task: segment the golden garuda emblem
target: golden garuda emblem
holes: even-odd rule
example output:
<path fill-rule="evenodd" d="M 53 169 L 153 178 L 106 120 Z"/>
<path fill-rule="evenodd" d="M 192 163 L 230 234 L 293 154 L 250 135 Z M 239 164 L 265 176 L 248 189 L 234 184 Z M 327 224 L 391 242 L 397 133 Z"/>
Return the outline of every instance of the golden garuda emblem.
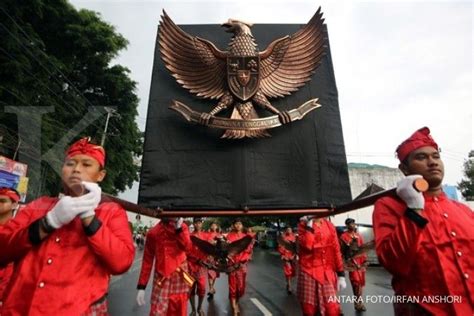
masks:
<path fill-rule="evenodd" d="M 226 129 L 223 138 L 263 137 L 270 136 L 267 129 L 279 126 L 301 119 L 310 111 L 320 106 L 315 99 L 309 100 L 299 107 L 289 111 L 280 111 L 270 103 L 269 98 L 285 97 L 296 91 L 308 81 L 319 65 L 325 52 L 326 38 L 321 10 L 320 7 L 307 24 L 294 34 L 277 39 L 270 43 L 264 51 L 259 51 L 251 30 L 252 24 L 232 19 L 221 25 L 233 34 L 227 50 L 222 51 L 209 41 L 189 34 L 176 25 L 164 11 L 159 29 L 159 49 L 165 65 L 180 85 L 199 97 L 219 101 L 209 113 L 198 113 L 181 102 L 174 100 L 170 108 L 181 114 L 189 121 L 215 128 Z M 257 106 L 276 115 L 260 118 L 255 110 Z M 232 111 L 229 119 L 215 115 L 225 110 Z"/>

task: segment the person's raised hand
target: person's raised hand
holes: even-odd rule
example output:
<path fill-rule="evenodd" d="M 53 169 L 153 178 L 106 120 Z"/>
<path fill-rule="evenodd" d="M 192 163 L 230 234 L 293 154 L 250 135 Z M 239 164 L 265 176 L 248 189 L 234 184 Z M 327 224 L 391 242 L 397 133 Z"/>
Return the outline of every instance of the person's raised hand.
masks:
<path fill-rule="evenodd" d="M 423 177 L 420 175 L 409 175 L 397 183 L 397 187 L 396 191 L 398 196 L 405 202 L 408 208 L 416 210 L 420 210 L 424 208 L 425 201 L 422 193 L 417 190 L 414 186 L 414 181 Z"/>

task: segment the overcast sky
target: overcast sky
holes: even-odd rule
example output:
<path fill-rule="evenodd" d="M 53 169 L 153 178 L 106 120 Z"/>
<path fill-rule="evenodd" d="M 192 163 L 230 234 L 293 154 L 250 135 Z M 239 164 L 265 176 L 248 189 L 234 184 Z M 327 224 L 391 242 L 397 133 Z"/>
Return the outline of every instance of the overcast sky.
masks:
<path fill-rule="evenodd" d="M 445 183 L 456 184 L 463 176 L 462 165 L 470 150 L 474 149 L 473 95 L 473 5 L 471 1 L 281 1 L 274 0 L 206 1 L 134 1 L 101 0 L 93 1 L 72 0 L 76 8 L 86 8 L 100 13 L 104 20 L 113 25 L 130 43 L 128 49 L 115 61 L 131 69 L 131 78 L 138 82 L 138 92 L 140 100 L 138 124 L 144 130 L 149 96 L 156 34 L 161 12 L 163 7 L 176 24 L 220 24 L 232 17 L 255 23 L 307 23 L 320 5 L 327 23 L 338 92 L 346 152 L 348 162 L 362 162 L 396 167 L 398 163 L 393 154 L 396 146 L 420 127 L 429 125 L 433 136 L 440 146 L 446 167 Z"/>

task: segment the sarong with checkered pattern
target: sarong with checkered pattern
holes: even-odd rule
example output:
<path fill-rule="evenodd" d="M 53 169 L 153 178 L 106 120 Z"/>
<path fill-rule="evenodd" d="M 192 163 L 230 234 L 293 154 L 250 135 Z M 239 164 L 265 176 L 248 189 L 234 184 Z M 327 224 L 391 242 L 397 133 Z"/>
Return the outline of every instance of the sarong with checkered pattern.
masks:
<path fill-rule="evenodd" d="M 336 290 L 334 284 L 328 281 L 322 285 L 318 282 L 312 277 L 301 269 L 299 269 L 298 276 L 297 291 L 297 295 L 298 299 L 301 304 L 307 304 L 315 306 L 319 311 L 322 316 L 324 316 L 326 312 L 326 305 L 329 303 L 333 303 L 337 295 Z"/>
<path fill-rule="evenodd" d="M 186 307 L 190 289 L 179 272 L 175 271 L 167 278 L 163 280 L 161 275 L 155 271 L 154 280 L 151 298 L 151 306 L 150 315 L 158 316 L 169 315 L 170 300 L 177 304 L 184 303 L 184 315 L 186 315 Z M 184 271 L 188 271 L 186 262 L 179 267 Z"/>
<path fill-rule="evenodd" d="M 109 315 L 108 312 L 108 303 L 106 298 L 104 297 L 97 302 L 92 304 L 89 308 L 88 310 L 81 314 L 81 316 L 105 316 Z"/>

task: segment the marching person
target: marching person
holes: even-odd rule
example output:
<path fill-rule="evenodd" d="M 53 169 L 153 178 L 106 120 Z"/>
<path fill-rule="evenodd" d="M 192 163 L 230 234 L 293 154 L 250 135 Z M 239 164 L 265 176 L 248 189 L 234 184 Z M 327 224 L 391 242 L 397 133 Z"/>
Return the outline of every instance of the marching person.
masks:
<path fill-rule="evenodd" d="M 425 127 L 420 129 L 399 145 L 396 151 L 400 162 L 399 168 L 406 177 L 397 183 L 397 197 L 383 197 L 376 202 L 373 217 L 376 251 L 381 263 L 393 276 L 392 284 L 396 295 L 412 296 L 419 299 L 419 303 L 408 303 L 398 302 L 394 303 L 395 315 L 474 315 L 474 267 L 472 257 L 474 250 L 474 213 L 469 207 L 448 198 L 441 188 L 444 175 L 444 167 L 437 144 L 431 136 L 429 128 Z M 417 178 L 424 178 L 429 184 L 428 191 L 421 193 L 414 188 L 413 183 Z M 455 297 L 456 301 L 432 301 L 436 298 Z"/>
<path fill-rule="evenodd" d="M 285 276 L 286 282 L 286 287 L 288 294 L 292 294 L 291 279 L 296 276 L 296 253 L 286 248 L 282 245 L 279 245 L 277 249 L 281 256 L 281 260 L 283 261 L 283 271 Z M 296 237 L 291 228 L 292 227 L 287 227 L 285 231 L 281 236 L 282 240 L 291 244 L 296 244 Z"/>
<path fill-rule="evenodd" d="M 325 219 L 306 217 L 301 218 L 298 228 L 299 262 L 298 283 L 297 294 L 304 316 L 312 316 L 318 313 L 323 316 L 339 316 L 341 310 L 339 305 L 335 298 L 338 292 L 346 288 L 346 284 L 342 259 L 339 242 L 335 228 L 332 223 Z"/>
<path fill-rule="evenodd" d="M 247 250 L 230 257 L 231 268 L 228 274 L 229 297 L 234 316 L 240 315 L 239 300 L 245 294 L 247 270 L 247 264 L 250 254 L 250 250 L 246 249 Z M 233 230 L 227 234 L 226 239 L 230 243 L 243 238 L 248 235 L 243 232 L 243 224 L 241 219 L 235 218 L 233 221 L 232 226 Z"/>
<path fill-rule="evenodd" d="M 59 197 L 41 197 L 25 206 L 10 222 L 0 227 L 0 266 L 14 261 L 14 271 L 4 298 L 2 315 L 107 315 L 107 302 L 106 298 L 111 274 L 121 274 L 128 270 L 132 264 L 134 256 L 134 246 L 125 211 L 120 205 L 110 202 L 101 203 L 101 188 L 97 185 L 105 178 L 105 150 L 100 146 L 92 144 L 88 138 L 83 138 L 72 145 L 66 152 L 66 158 L 62 168 L 63 195 Z M 82 195 L 76 190 L 72 190 L 75 186 L 80 188 L 84 187 L 88 191 Z"/>
<path fill-rule="evenodd" d="M 17 208 L 20 197 L 19 193 L 15 190 L 11 188 L 5 187 L 0 187 L 0 225 L 3 225 L 10 221 L 13 218 L 14 212 Z M 5 289 L 10 279 L 13 272 L 13 263 L 9 263 L 4 267 L 0 267 L 0 315 L 2 315 L 1 311 L 3 303 L 3 297 Z"/>
<path fill-rule="evenodd" d="M 212 299 L 216 291 L 214 286 L 216 279 L 220 276 L 219 272 L 211 269 L 207 269 L 208 275 L 208 283 L 209 287 L 208 294 L 208 300 Z M 216 242 L 216 238 L 219 238 L 221 235 L 219 227 L 217 223 L 218 222 L 213 221 L 210 226 L 210 228 L 208 232 L 208 241 L 213 244 L 217 243 Z"/>
<path fill-rule="evenodd" d="M 206 280 L 207 270 L 202 263 L 207 259 L 207 255 L 200 250 L 196 245 L 192 245 L 188 253 L 188 263 L 189 271 L 196 281 L 190 290 L 191 316 L 204 316 L 204 311 L 202 310 L 202 306 L 206 292 Z M 194 230 L 191 235 L 203 240 L 208 240 L 208 234 L 202 230 L 203 223 L 203 219 L 195 217 L 193 221 Z M 198 304 L 196 310 L 196 305 L 195 298 L 196 294 L 198 297 Z"/>
<path fill-rule="evenodd" d="M 362 300 L 363 287 L 365 286 L 365 280 L 367 256 L 365 253 L 352 258 L 348 258 L 351 268 L 353 268 L 349 273 L 349 277 L 354 294 L 357 298 L 354 303 L 355 310 L 360 311 L 366 311 L 366 308 Z M 351 218 L 346 218 L 345 223 L 347 230 L 342 233 L 340 237 L 341 243 L 346 247 L 351 248 L 358 248 L 362 246 L 364 242 L 362 236 L 357 232 L 356 227 L 355 220 Z"/>
<path fill-rule="evenodd" d="M 252 238 L 252 242 L 251 243 L 247 249 L 248 257 L 248 261 L 251 261 L 253 258 L 253 252 L 256 242 L 256 234 L 251 227 L 248 227 L 245 231 L 246 234 Z"/>
<path fill-rule="evenodd" d="M 142 264 L 137 289 L 138 290 L 136 300 L 138 305 L 141 306 L 145 304 L 145 289 L 151 273 L 154 262 L 154 272 L 151 302 L 150 316 L 186 316 L 187 310 L 187 302 L 190 289 L 194 282 L 188 273 L 188 266 L 186 253 L 191 247 L 191 242 L 188 227 L 182 218 L 164 218 L 147 233 Z"/>

